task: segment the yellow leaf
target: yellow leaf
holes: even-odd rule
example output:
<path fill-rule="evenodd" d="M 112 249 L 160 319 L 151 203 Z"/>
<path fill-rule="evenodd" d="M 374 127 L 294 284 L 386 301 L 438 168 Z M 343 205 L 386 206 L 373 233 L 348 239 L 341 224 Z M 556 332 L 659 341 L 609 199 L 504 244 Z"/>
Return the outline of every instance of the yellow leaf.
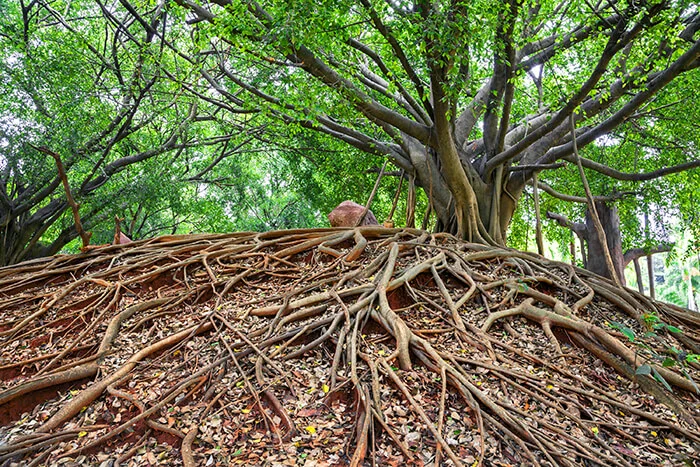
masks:
<path fill-rule="evenodd" d="M 70 393 L 71 396 L 74 396 L 78 394 L 80 392 L 77 390 L 71 390 Z"/>
<path fill-rule="evenodd" d="M 87 431 L 80 431 L 78 434 L 79 437 L 83 437 L 87 435 Z"/>
<path fill-rule="evenodd" d="M 322 389 L 324 393 L 328 393 L 330 389 L 328 385 L 324 384 L 322 385 Z"/>
<path fill-rule="evenodd" d="M 594 435 L 598 435 L 599 431 L 598 427 L 592 427 L 591 430 L 594 434 Z"/>
<path fill-rule="evenodd" d="M 654 431 L 651 431 L 651 435 L 655 437 L 659 436 L 658 435 L 658 433 Z"/>
<path fill-rule="evenodd" d="M 305 429 L 308 433 L 313 434 L 317 433 L 316 432 L 316 428 L 312 426 L 307 426 Z"/>
<path fill-rule="evenodd" d="M 548 384 L 546 387 L 547 390 L 551 390 L 555 387 L 551 384 Z"/>
<path fill-rule="evenodd" d="M 251 409 L 243 409 L 242 408 L 241 413 L 246 414 L 250 413 L 251 411 Z"/>

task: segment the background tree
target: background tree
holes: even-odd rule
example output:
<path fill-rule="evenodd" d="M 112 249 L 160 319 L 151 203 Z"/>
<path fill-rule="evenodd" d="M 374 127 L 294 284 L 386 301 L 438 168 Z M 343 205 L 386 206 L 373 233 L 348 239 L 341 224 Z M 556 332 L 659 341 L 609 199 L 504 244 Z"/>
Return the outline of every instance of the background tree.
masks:
<path fill-rule="evenodd" d="M 134 207 L 152 219 L 167 201 L 162 189 L 178 183 L 178 167 L 186 167 L 192 160 L 204 157 L 212 148 L 237 137 L 242 126 L 232 113 L 217 119 L 208 113 L 206 105 L 184 94 L 176 79 L 177 73 L 190 74 L 192 69 L 177 65 L 178 56 L 165 46 L 162 39 L 168 13 L 161 5 L 146 11 L 137 21 L 126 10 L 111 9 L 98 2 L 71 2 L 58 10 L 50 3 L 33 0 L 4 4 L 0 27 L 0 141 L 2 149 L 0 160 L 0 264 L 14 263 L 27 258 L 55 253 L 77 236 L 53 159 L 33 148 L 43 145 L 61 156 L 86 229 L 90 229 Z M 162 219 L 150 228 L 160 231 L 182 220 Z M 96 240 L 111 238 L 111 232 L 105 231 L 96 236 Z"/>
<path fill-rule="evenodd" d="M 326 225 L 325 214 L 346 197 L 363 200 L 377 177 L 370 169 L 382 164 L 374 154 L 354 153 L 352 166 L 346 162 L 347 146 L 319 141 L 321 134 L 303 135 L 293 127 L 275 125 L 266 113 L 218 98 L 196 60 L 181 53 L 175 45 L 190 42 L 188 30 L 176 27 L 182 11 L 139 4 L 138 11 L 127 3 L 107 6 L 99 2 L 78 1 L 62 6 L 37 0 L 7 4 L 0 24 L 0 168 L 2 179 L 0 186 L 0 265 L 57 252 L 71 245 L 77 234 L 53 160 L 34 148 L 43 146 L 61 155 L 73 194 L 79 203 L 85 229 L 93 231 L 93 243 L 107 243 L 113 237 L 113 216 L 124 217 L 123 230 L 134 239 L 175 232 L 253 230 Z M 387 212 L 398 180 L 385 178 L 383 185 L 392 195 L 381 193 L 374 208 Z"/>

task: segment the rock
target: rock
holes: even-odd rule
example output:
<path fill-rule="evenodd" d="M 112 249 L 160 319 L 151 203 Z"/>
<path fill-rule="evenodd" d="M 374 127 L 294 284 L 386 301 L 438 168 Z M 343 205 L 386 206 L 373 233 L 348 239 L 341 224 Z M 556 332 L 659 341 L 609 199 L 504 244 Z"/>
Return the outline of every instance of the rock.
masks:
<path fill-rule="evenodd" d="M 336 227 L 354 227 L 356 224 L 365 207 L 350 200 L 346 200 L 339 204 L 328 216 L 331 226 Z M 360 224 L 361 225 L 379 225 L 376 218 L 370 209 Z"/>

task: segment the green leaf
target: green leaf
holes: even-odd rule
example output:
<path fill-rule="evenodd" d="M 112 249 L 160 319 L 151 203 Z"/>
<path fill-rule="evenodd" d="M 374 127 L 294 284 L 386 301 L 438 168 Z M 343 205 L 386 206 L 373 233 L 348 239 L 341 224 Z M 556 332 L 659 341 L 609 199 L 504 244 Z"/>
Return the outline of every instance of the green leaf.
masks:
<path fill-rule="evenodd" d="M 664 378 L 658 373 L 656 369 L 652 368 L 653 374 L 654 379 L 663 384 L 665 388 L 671 392 L 673 392 L 672 388 Z"/>
<path fill-rule="evenodd" d="M 635 341 L 635 335 L 634 331 L 629 328 L 618 322 L 614 321 L 610 323 L 613 328 L 618 330 L 624 334 L 628 339 L 631 343 Z"/>
<path fill-rule="evenodd" d="M 673 333 L 682 333 L 682 330 L 674 326 L 668 325 L 666 327 L 668 330 L 669 331 Z"/>
<path fill-rule="evenodd" d="M 663 360 L 662 365 L 664 367 L 671 367 L 676 365 L 677 363 L 677 361 L 675 359 L 668 357 Z"/>
<path fill-rule="evenodd" d="M 682 371 L 683 373 L 691 383 L 695 389 L 696 393 L 696 394 L 700 394 L 700 389 L 692 378 L 687 372 L 684 368 Z"/>

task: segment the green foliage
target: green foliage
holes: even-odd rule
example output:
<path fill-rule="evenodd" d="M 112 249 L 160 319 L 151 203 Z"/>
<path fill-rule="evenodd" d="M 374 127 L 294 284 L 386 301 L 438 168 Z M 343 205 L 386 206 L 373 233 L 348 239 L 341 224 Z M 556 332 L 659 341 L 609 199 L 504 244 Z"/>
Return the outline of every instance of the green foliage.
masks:
<path fill-rule="evenodd" d="M 31 202 L 14 219 L 20 250 L 35 240 L 63 243 L 75 237 L 72 218 L 60 202 L 64 195 L 55 183 L 54 163 L 29 145 L 45 146 L 60 153 L 84 218 L 96 241 L 109 241 L 113 216 L 125 217 L 128 234 L 138 238 L 173 232 L 275 229 L 326 225 L 325 214 L 345 198 L 364 203 L 385 157 L 413 171 L 406 140 L 413 137 L 438 166 L 441 162 L 434 141 L 421 141 L 389 121 L 403 119 L 429 127 L 438 85 L 452 109 L 446 117 L 452 125 L 501 66 L 517 65 L 508 77 L 514 96 L 508 116 L 500 105 L 492 111 L 510 127 L 526 124 L 543 113 L 554 115 L 590 77 L 612 35 L 605 16 L 623 14 L 631 26 L 638 21 L 641 26 L 631 46 L 617 53 L 587 97 L 601 102 L 602 111 L 582 117 L 581 125 L 592 128 L 622 108 L 627 101 L 613 95 L 617 85 L 630 95 L 644 89 L 650 76 L 663 70 L 687 47 L 678 36 L 688 15 L 697 10 L 690 1 L 675 2 L 648 22 L 645 18 L 655 5 L 619 1 L 592 14 L 590 2 L 573 0 L 562 10 L 558 2 L 450 2 L 320 1 L 205 2 L 203 11 L 177 2 L 160 7 L 148 0 L 131 1 L 140 18 L 116 3 L 108 13 L 89 0 L 31 4 L 23 17 L 21 4 L 0 0 L 0 151 L 8 213 L 30 198 Z M 700 143 L 696 126 L 698 73 L 683 74 L 606 136 L 580 150 L 583 157 L 627 173 L 649 172 L 688 161 Z M 635 193 L 618 201 L 626 247 L 651 246 L 668 238 L 669 215 L 675 215 L 700 238 L 696 171 L 682 172 L 654 181 L 628 181 L 586 170 L 594 194 Z M 510 245 L 524 249 L 534 244 L 531 192 L 529 188 L 509 195 L 520 202 L 510 226 Z M 540 173 L 540 179 L 563 193 L 583 195 L 577 170 L 570 165 Z M 380 221 L 389 214 L 399 177 L 385 177 L 372 207 Z M 541 215 L 550 210 L 581 221 L 585 207 L 541 194 Z M 567 258 L 572 234 L 545 220 L 545 236 Z M 480 116 L 460 150 L 476 145 L 484 134 L 483 101 L 472 110 Z M 418 194 L 418 224 L 434 187 L 424 178 Z M 398 226 L 406 208 L 405 183 L 394 218 Z M 652 217 L 653 232 L 643 232 L 639 220 L 645 212 Z M 393 117 L 382 122 L 368 107 Z M 33 215 L 41 219 L 42 227 L 26 225 Z M 532 62 L 510 63 L 520 53 Z M 566 33 L 588 31 L 580 41 Z M 480 167 L 482 152 L 467 163 Z M 490 96 L 500 99 L 504 91 L 493 88 Z M 487 194 L 494 180 L 482 180 Z M 525 50 L 542 44 L 541 54 Z"/>
<path fill-rule="evenodd" d="M 649 331 L 645 333 L 644 339 L 652 339 L 662 344 L 664 350 L 663 354 L 658 353 L 654 348 L 643 340 L 638 338 L 633 330 L 623 324 L 616 322 L 607 323 L 610 327 L 619 331 L 636 347 L 637 351 L 654 361 L 660 363 L 662 367 L 670 367 L 679 366 L 685 377 L 689 379 L 696 391 L 700 395 L 700 389 L 693 380 L 685 369 L 689 364 L 698 362 L 700 355 L 682 352 L 662 336 L 666 332 L 673 334 L 683 334 L 682 330 L 675 326 L 669 325 L 660 320 L 656 315 L 648 313 L 643 315 L 643 319 Z M 647 362 L 636 367 L 635 374 L 639 376 L 651 376 L 669 391 L 673 391 L 669 384 L 656 369 Z"/>

